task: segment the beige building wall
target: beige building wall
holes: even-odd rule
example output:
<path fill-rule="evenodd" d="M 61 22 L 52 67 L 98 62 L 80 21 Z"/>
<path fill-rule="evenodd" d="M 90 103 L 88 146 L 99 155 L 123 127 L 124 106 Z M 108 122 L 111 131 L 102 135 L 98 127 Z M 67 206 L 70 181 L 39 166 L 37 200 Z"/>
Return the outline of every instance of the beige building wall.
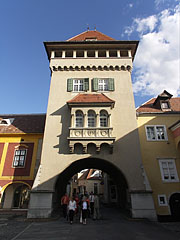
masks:
<path fill-rule="evenodd" d="M 104 92 L 105 95 L 115 101 L 115 107 L 109 110 L 111 117 L 110 124 L 113 128 L 112 135 L 115 139 L 113 150 L 113 154 L 105 154 L 101 152 L 93 155 L 93 158 L 102 159 L 111 163 L 121 171 L 127 181 L 129 192 L 133 192 L 131 195 L 132 209 L 132 213 L 134 217 L 144 216 L 146 209 L 153 214 L 153 208 L 150 195 L 145 196 L 146 188 L 143 175 L 139 139 L 137 128 L 136 116 L 131 79 L 131 72 L 126 69 L 126 66 L 132 66 L 132 58 L 109 59 L 82 59 L 54 58 L 50 60 L 50 66 L 52 74 L 46 121 L 41 162 L 41 168 L 35 181 L 34 186 L 34 193 L 30 195 L 34 204 L 30 205 L 29 216 L 32 217 L 37 214 L 37 209 L 39 205 L 34 203 L 43 197 L 43 192 L 47 195 L 49 190 L 49 197 L 44 207 L 41 212 L 45 211 L 44 216 L 51 212 L 51 198 L 50 193 L 54 191 L 56 181 L 60 173 L 74 162 L 92 156 L 89 154 L 70 154 L 67 137 L 69 136 L 69 129 L 71 122 L 71 112 L 66 103 L 79 93 L 67 92 L 67 79 L 72 78 L 89 78 L 90 84 L 90 89 L 87 93 L 93 93 L 91 87 L 91 80 L 94 78 L 114 78 L 115 91 L 109 92 Z M 125 66 L 125 70 L 94 70 L 64 71 L 53 71 L 54 67 L 62 66 L 86 66 L 106 66 Z M 145 206 L 142 210 L 142 203 L 146 204 L 143 197 L 148 198 L 148 202 L 151 206 Z M 96 109 L 96 107 L 91 107 L 91 109 Z"/>

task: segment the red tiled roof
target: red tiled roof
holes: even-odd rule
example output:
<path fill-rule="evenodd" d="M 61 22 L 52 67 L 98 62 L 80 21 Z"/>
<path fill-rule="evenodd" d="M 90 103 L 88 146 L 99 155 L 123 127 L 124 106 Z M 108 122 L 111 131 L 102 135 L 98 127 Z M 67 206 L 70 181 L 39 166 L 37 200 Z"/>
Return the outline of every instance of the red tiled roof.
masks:
<path fill-rule="evenodd" d="M 93 169 L 89 169 L 87 170 L 80 176 L 78 180 L 100 180 L 103 178 L 99 176 L 100 177 L 94 176 L 90 176 L 97 170 Z"/>
<path fill-rule="evenodd" d="M 116 40 L 98 31 L 87 31 L 82 33 L 78 35 L 76 35 L 76 36 L 69 39 L 66 41 L 85 41 L 89 39 L 96 39 L 98 41 L 111 41 Z"/>
<path fill-rule="evenodd" d="M 156 98 L 154 98 L 150 100 L 149 101 L 142 105 L 139 108 L 138 107 L 136 111 L 139 112 L 152 112 L 156 113 L 161 112 L 161 113 L 165 111 L 162 111 L 162 110 L 158 108 L 154 105 L 152 104 L 155 102 Z M 169 100 L 171 108 L 171 112 L 173 112 L 180 111 L 180 97 L 176 97 L 178 98 L 172 98 Z M 167 112 L 166 110 L 165 112 Z"/>
<path fill-rule="evenodd" d="M 12 119 L 12 123 L 11 124 L 6 126 L 0 124 L 0 134 L 3 133 L 44 133 L 44 128 L 45 124 L 46 114 L 17 114 L 19 115 L 14 114 L 10 115 L 9 114 L 7 115 L 1 115 L 0 117 L 0 121 L 3 119 Z"/>
<path fill-rule="evenodd" d="M 68 104 L 73 103 L 83 103 L 81 104 L 86 103 L 111 103 L 111 104 L 115 102 L 116 101 L 114 101 L 103 94 L 79 94 L 77 95 L 72 99 L 67 102 Z"/>

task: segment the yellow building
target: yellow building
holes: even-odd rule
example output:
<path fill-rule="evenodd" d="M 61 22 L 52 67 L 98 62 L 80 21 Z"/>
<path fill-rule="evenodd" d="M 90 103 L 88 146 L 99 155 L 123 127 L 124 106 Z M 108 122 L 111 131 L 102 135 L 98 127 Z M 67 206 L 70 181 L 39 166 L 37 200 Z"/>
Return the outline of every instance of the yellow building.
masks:
<path fill-rule="evenodd" d="M 30 114 L 28 115 L 6 115 L 0 116 L 0 204 L 1 208 L 5 209 L 18 208 L 28 208 L 29 194 L 35 178 L 38 169 L 40 164 L 41 149 L 44 130 L 45 119 L 46 115 L 44 114 Z"/>
<path fill-rule="evenodd" d="M 153 192 L 153 196 L 156 212 L 160 220 L 163 218 L 180 218 L 180 181 L 179 183 L 180 176 L 180 98 L 172 98 L 172 95 L 165 91 L 163 93 L 145 103 L 137 109 L 137 115 L 141 149 L 143 165 Z"/>

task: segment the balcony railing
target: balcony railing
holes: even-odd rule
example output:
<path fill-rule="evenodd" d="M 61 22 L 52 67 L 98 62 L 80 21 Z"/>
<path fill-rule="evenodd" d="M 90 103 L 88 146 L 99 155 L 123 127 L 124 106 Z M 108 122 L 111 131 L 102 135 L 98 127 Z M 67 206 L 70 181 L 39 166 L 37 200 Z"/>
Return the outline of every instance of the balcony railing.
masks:
<path fill-rule="evenodd" d="M 71 138 L 84 139 L 104 139 L 113 138 L 112 136 L 112 132 L 113 128 L 109 127 L 94 127 L 82 128 L 76 128 L 70 127 L 69 129 L 70 131 L 69 136 L 70 140 Z"/>

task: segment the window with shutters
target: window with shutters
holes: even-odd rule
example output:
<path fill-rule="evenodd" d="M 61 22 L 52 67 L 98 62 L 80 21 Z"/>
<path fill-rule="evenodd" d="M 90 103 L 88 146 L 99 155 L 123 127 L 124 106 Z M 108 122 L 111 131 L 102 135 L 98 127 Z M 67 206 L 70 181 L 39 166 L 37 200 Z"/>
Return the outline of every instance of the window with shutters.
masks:
<path fill-rule="evenodd" d="M 98 79 L 98 91 L 108 91 L 108 79 Z"/>
<path fill-rule="evenodd" d="M 152 125 L 148 126 L 145 126 L 146 132 L 146 136 L 148 141 L 162 141 L 167 140 L 167 138 L 166 127 L 161 125 Z"/>
<path fill-rule="evenodd" d="M 159 159 L 160 170 L 161 172 L 162 180 L 165 182 L 175 182 L 179 181 L 176 168 L 175 161 L 174 159 Z"/>
<path fill-rule="evenodd" d="M 17 149 L 19 150 L 15 150 L 13 163 L 13 167 L 23 167 L 25 166 L 25 162 L 27 153 L 27 149 Z"/>
<path fill-rule="evenodd" d="M 74 79 L 73 82 L 73 91 L 77 92 L 82 91 L 83 91 L 83 80 L 81 79 Z"/>
<path fill-rule="evenodd" d="M 80 79 L 76 78 L 77 79 L 70 78 L 72 79 L 67 79 L 67 91 L 69 92 L 73 91 L 74 92 L 79 92 L 88 91 L 89 89 L 89 79 L 87 78 L 78 78 Z"/>
<path fill-rule="evenodd" d="M 112 78 L 94 78 L 92 81 L 92 90 L 95 91 L 102 92 L 106 91 L 104 92 L 109 91 L 114 91 L 114 79 Z"/>

